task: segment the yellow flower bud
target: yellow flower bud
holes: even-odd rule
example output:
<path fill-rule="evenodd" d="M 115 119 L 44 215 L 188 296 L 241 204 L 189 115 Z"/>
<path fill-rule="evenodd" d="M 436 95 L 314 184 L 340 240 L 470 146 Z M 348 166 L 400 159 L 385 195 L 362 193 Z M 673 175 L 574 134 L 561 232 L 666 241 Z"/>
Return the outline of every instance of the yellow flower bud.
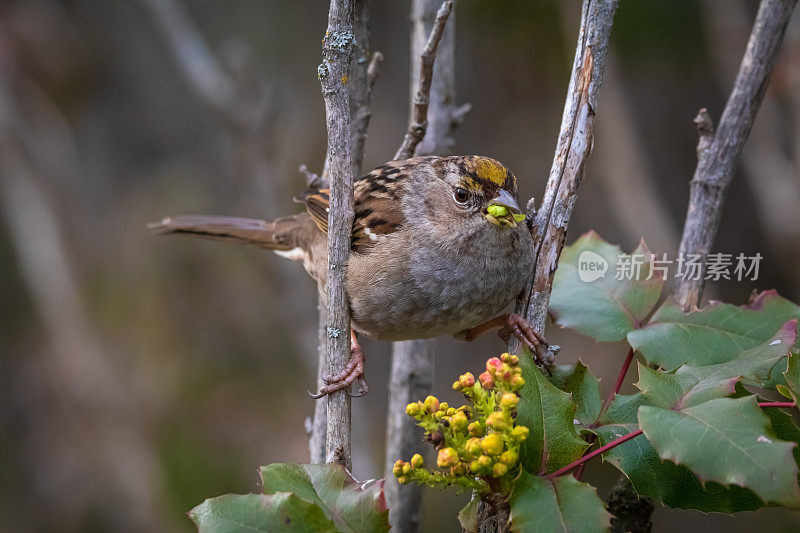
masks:
<path fill-rule="evenodd" d="M 484 453 L 491 456 L 496 456 L 500 454 L 503 450 L 503 442 L 501 436 L 495 433 L 491 433 L 493 434 L 488 435 L 481 440 L 481 448 Z"/>
<path fill-rule="evenodd" d="M 425 398 L 424 402 L 424 406 L 428 413 L 432 414 L 438 411 L 440 407 L 440 401 L 435 397 L 430 395 Z"/>
<path fill-rule="evenodd" d="M 463 386 L 461 382 L 459 381 L 455 381 L 452 386 L 453 390 L 457 391 L 461 391 L 463 388 Z"/>
<path fill-rule="evenodd" d="M 469 468 L 471 472 L 477 474 L 481 471 L 483 467 L 479 461 L 477 460 L 473 460 L 470 464 Z"/>
<path fill-rule="evenodd" d="M 410 464 L 415 468 L 420 468 L 424 465 L 424 461 L 423 457 L 419 454 L 414 454 L 410 460 Z"/>
<path fill-rule="evenodd" d="M 471 436 L 476 437 L 482 437 L 485 433 L 485 426 L 479 421 L 474 421 L 468 425 L 468 431 Z"/>
<path fill-rule="evenodd" d="M 519 442 L 526 440 L 529 434 L 529 429 L 524 426 L 517 426 L 512 430 L 511 435 L 513 439 Z"/>
<path fill-rule="evenodd" d="M 452 466 L 458 463 L 459 459 L 457 452 L 451 447 L 447 447 L 439 451 L 437 458 L 437 465 L 441 468 Z"/>
<path fill-rule="evenodd" d="M 481 455 L 477 460 L 477 461 L 482 469 L 487 469 L 485 468 L 491 467 L 494 461 L 489 457 L 486 455 Z"/>
<path fill-rule="evenodd" d="M 458 476 L 466 474 L 467 470 L 466 466 L 462 463 L 459 463 L 451 467 L 451 475 Z"/>
<path fill-rule="evenodd" d="M 419 416 L 421 410 L 419 404 L 415 402 L 416 403 L 409 403 L 406 408 L 406 414 L 410 416 L 415 417 Z"/>
<path fill-rule="evenodd" d="M 441 402 L 438 409 L 446 412 L 449 408 L 449 404 L 446 402 Z"/>
<path fill-rule="evenodd" d="M 509 467 L 515 466 L 518 460 L 518 453 L 512 450 L 507 450 L 501 454 L 500 458 L 500 462 L 504 464 Z"/>
<path fill-rule="evenodd" d="M 468 425 L 468 420 L 466 416 L 463 412 L 459 411 L 452 415 L 450 422 L 453 431 L 457 432 L 461 432 L 466 430 Z"/>
<path fill-rule="evenodd" d="M 516 394 L 512 393 L 504 393 L 501 397 L 500 401 L 500 405 L 505 408 L 509 409 L 513 409 L 517 404 L 519 402 L 519 398 Z"/>
<path fill-rule="evenodd" d="M 480 439 L 476 437 L 471 437 L 465 445 L 465 450 L 469 455 L 473 457 L 477 457 L 481 455 L 482 449 L 480 443 Z"/>
<path fill-rule="evenodd" d="M 496 431 L 504 431 L 508 426 L 509 421 L 507 415 L 503 413 L 498 411 L 499 412 L 494 412 L 489 415 L 486 420 L 486 424 L 491 428 Z"/>
<path fill-rule="evenodd" d="M 508 472 L 508 468 L 505 464 L 501 463 L 497 463 L 493 465 L 492 473 L 493 477 L 501 477 L 507 473 Z"/>

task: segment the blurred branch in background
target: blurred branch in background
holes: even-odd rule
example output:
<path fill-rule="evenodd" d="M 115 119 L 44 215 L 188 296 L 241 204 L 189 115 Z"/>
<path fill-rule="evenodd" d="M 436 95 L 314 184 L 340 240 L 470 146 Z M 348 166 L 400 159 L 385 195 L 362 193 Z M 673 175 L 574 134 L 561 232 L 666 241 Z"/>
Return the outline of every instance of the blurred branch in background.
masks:
<path fill-rule="evenodd" d="M 23 405 L 28 430 L 19 437 L 25 442 L 23 456 L 33 490 L 51 506 L 47 513 L 33 513 L 39 528 L 83 530 L 92 518 L 100 528 L 121 531 L 155 530 L 163 523 L 158 502 L 161 495 L 158 463 L 147 441 L 147 411 L 137 408 L 141 403 L 134 383 L 122 377 L 117 354 L 104 348 L 86 313 L 80 287 L 63 233 L 67 225 L 59 219 L 61 210 L 51 199 L 50 192 L 58 178 L 51 173 L 57 168 L 64 174 L 82 175 L 69 126 L 36 86 L 15 69 L 12 49 L 7 48 L 0 69 L 0 202 L 3 219 L 15 251 L 19 271 L 38 314 L 50 347 L 42 357 L 30 356 L 18 372 L 13 403 Z"/>
<path fill-rule="evenodd" d="M 767 243 L 775 256 L 783 258 L 777 264 L 786 279 L 797 288 L 800 284 L 796 266 L 800 259 L 800 172 L 793 148 L 800 145 L 800 131 L 790 126 L 791 117 L 800 116 L 800 100 L 790 97 L 800 92 L 800 79 L 790 71 L 800 72 L 792 63 L 791 51 L 798 49 L 798 36 L 796 32 L 786 34 L 783 54 L 775 62 L 775 74 L 758 112 L 758 123 L 754 124 L 746 146 L 742 151 L 742 172 L 755 205 L 754 213 L 765 231 Z M 710 51 L 715 74 L 721 87 L 726 87 L 736 75 L 740 60 L 739 51 L 745 46 L 751 17 L 752 2 L 721 0 L 704 0 L 701 4 L 708 33 Z"/>
<path fill-rule="evenodd" d="M 455 2 L 441 2 L 437 0 L 414 0 L 411 6 L 410 93 L 409 128 L 395 158 L 407 158 L 413 155 L 451 155 L 455 149 L 454 133 L 470 106 L 457 107 L 455 84 Z M 392 472 L 393 463 L 399 458 L 409 457 L 417 451 L 423 434 L 411 418 L 405 414 L 405 405 L 431 393 L 434 374 L 434 357 L 436 350 L 436 338 L 393 342 L 387 414 L 385 466 L 385 489 L 390 511 L 390 525 L 402 533 L 419 531 L 422 515 L 422 487 L 412 484 L 400 485 Z"/>
<path fill-rule="evenodd" d="M 715 133 L 711 125 L 711 118 L 702 109 L 698 118 L 698 129 L 701 135 L 698 151 L 698 162 L 690 187 L 690 198 L 679 253 L 684 257 L 698 255 L 702 258 L 700 275 L 697 280 L 686 276 L 679 279 L 676 295 L 684 310 L 692 310 L 700 304 L 703 290 L 705 273 L 705 259 L 711 250 L 719 224 L 725 195 L 765 93 L 788 24 L 797 0 L 762 0 L 731 92 Z M 762 180 L 775 180 L 766 175 L 766 169 L 759 169 L 757 189 L 764 189 L 770 187 Z"/>

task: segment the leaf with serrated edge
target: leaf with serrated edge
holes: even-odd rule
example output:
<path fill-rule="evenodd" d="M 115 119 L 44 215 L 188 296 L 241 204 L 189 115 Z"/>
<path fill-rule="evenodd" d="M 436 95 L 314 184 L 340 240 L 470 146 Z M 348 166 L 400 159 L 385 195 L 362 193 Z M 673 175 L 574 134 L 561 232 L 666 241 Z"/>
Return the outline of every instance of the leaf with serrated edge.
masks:
<path fill-rule="evenodd" d="M 645 365 L 639 365 L 639 381 L 635 384 L 650 400 L 654 405 L 678 410 L 705 402 L 712 399 L 728 396 L 734 393 L 735 385 L 741 379 L 746 385 L 765 386 L 769 380 L 772 370 L 778 362 L 788 356 L 790 348 L 795 342 L 797 335 L 797 320 L 790 320 L 771 338 L 757 347 L 744 351 L 731 361 L 714 365 L 700 366 L 683 365 L 673 372 L 667 372 L 650 368 Z"/>
<path fill-rule="evenodd" d="M 520 362 L 525 383 L 520 392 L 520 401 L 517 407 L 516 424 L 528 427 L 530 432 L 528 438 L 521 445 L 521 461 L 525 469 L 534 474 L 551 472 L 566 465 L 582 456 L 589 444 L 578 436 L 574 425 L 576 406 L 571 400 L 570 394 L 560 390 L 548 381 L 530 358 L 521 358 Z"/>
<path fill-rule="evenodd" d="M 743 486 L 752 490 L 764 500 L 795 508 L 800 507 L 800 489 L 797 478 L 798 470 L 792 454 L 795 444 L 779 440 L 771 430 L 767 416 L 758 408 L 755 395 L 738 399 L 726 398 L 716 399 L 678 411 L 643 405 L 639 410 L 639 423 L 647 438 L 662 458 L 684 465 L 702 480 L 715 481 L 722 484 Z"/>
<path fill-rule="evenodd" d="M 337 531 L 334 523 L 328 519 L 317 505 L 304 500 L 293 494 L 280 492 L 270 495 L 249 494 L 243 495 L 229 494 L 207 500 L 189 512 L 189 516 L 196 524 L 200 533 L 280 532 L 291 533 L 304 533 L 310 531 L 325 533 Z"/>
<path fill-rule="evenodd" d="M 588 232 L 563 250 L 554 279 L 550 305 L 550 311 L 560 326 L 570 328 L 600 341 L 617 341 L 625 338 L 626 334 L 638 327 L 649 314 L 658 300 L 663 286 L 663 277 L 660 271 L 652 272 L 652 279 L 647 279 L 651 274 L 651 253 L 643 241 L 630 256 L 640 258 L 642 265 L 637 279 L 616 279 L 618 266 L 626 256 L 619 247 L 606 243 L 596 232 Z M 591 281 L 582 281 L 578 268 L 581 261 L 586 262 L 587 258 L 608 266 L 603 276 Z"/>
<path fill-rule="evenodd" d="M 337 529 L 346 532 L 377 532 L 389 530 L 388 515 L 381 482 L 368 484 L 360 484 L 340 465 L 332 464 L 318 465 L 283 463 L 279 463 L 261 467 L 260 472 L 264 493 L 269 494 L 276 492 L 291 492 L 302 498 L 319 506 L 328 518 L 335 522 Z"/>
<path fill-rule="evenodd" d="M 523 472 L 517 481 L 509 498 L 511 526 L 511 530 L 517 532 L 534 532 L 541 533 L 574 532 L 588 533 L 608 531 L 611 516 L 606 510 L 595 488 L 568 475 L 550 479 L 546 479 Z"/>
<path fill-rule="evenodd" d="M 754 348 L 767 340 L 787 321 L 800 318 L 800 307 L 781 297 L 774 291 L 765 291 L 755 296 L 748 305 L 742 306 L 713 302 L 703 309 L 685 313 L 674 299 L 670 298 L 656 312 L 645 326 L 629 333 L 627 337 L 630 344 L 641 353 L 648 362 L 669 369 L 674 369 L 683 364 L 698 366 L 717 364 L 731 360 L 744 350 Z"/>
<path fill-rule="evenodd" d="M 575 417 L 582 425 L 587 427 L 594 423 L 601 410 L 603 401 L 600 390 L 600 382 L 582 362 L 578 360 L 576 364 L 562 365 L 555 365 L 550 367 L 551 375 L 550 380 L 557 388 L 571 394 L 573 402 L 577 404 L 577 408 Z"/>
<path fill-rule="evenodd" d="M 694 509 L 706 512 L 730 513 L 757 509 L 765 504 L 751 491 L 742 487 L 721 485 L 713 482 L 702 484 L 692 472 L 683 466 L 660 459 L 645 436 L 640 436 L 611 449 L 602 457 L 627 476 L 638 494 L 656 499 L 671 508 Z M 630 395 L 616 395 L 608 408 L 598 421 L 598 427 L 593 430 L 597 435 L 601 446 L 639 429 L 637 413 L 640 406 L 649 404 L 649 400 L 641 393 Z"/>
<path fill-rule="evenodd" d="M 683 466 L 660 458 L 645 436 L 639 436 L 611 449 L 603 455 L 604 460 L 610 463 L 626 475 L 639 495 L 653 498 L 672 508 L 694 509 L 706 512 L 732 513 L 741 511 L 758 509 L 764 505 L 760 498 L 748 489 L 736 486 L 726 486 L 710 481 L 702 484 L 690 470 Z M 594 429 L 601 446 L 639 429 L 638 424 L 610 424 Z"/>

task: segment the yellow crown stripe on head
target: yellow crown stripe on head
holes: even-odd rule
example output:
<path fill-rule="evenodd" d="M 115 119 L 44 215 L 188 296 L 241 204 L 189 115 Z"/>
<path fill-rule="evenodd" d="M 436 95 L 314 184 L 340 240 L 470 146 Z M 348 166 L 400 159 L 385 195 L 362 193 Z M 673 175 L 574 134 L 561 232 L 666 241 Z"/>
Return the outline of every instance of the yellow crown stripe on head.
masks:
<path fill-rule="evenodd" d="M 478 178 L 482 180 L 491 182 L 502 187 L 508 176 L 508 171 L 505 166 L 490 158 L 482 157 L 476 157 L 471 163 L 472 169 Z"/>

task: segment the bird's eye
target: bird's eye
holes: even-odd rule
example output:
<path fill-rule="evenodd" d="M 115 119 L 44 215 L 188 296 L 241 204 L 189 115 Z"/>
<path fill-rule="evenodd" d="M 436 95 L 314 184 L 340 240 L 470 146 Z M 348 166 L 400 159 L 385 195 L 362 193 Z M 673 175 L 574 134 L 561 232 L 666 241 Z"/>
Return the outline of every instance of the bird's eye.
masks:
<path fill-rule="evenodd" d="M 465 203 L 469 198 L 469 192 L 462 188 L 456 188 L 454 195 L 455 200 L 460 203 Z"/>

